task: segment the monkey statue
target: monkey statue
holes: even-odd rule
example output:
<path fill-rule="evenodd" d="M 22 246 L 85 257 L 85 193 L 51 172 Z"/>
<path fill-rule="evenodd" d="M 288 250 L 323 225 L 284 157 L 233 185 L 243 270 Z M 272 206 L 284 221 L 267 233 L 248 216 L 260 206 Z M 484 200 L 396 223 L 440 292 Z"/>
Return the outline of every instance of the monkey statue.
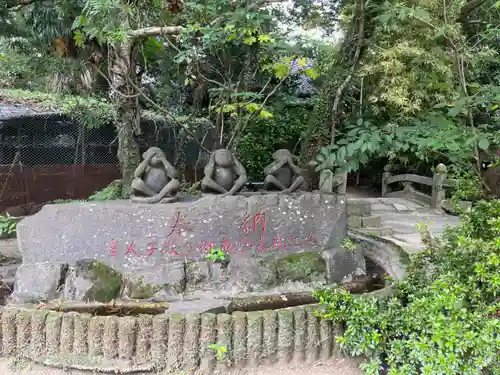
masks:
<path fill-rule="evenodd" d="M 218 149 L 211 154 L 209 161 L 204 170 L 204 178 L 202 179 L 201 186 L 202 191 L 206 193 L 215 193 L 222 194 L 222 196 L 233 195 L 241 190 L 247 181 L 247 177 L 245 169 L 236 157 L 234 157 L 230 151 L 226 149 Z"/>
<path fill-rule="evenodd" d="M 143 160 L 134 172 L 134 178 L 131 184 L 132 192 L 131 201 L 135 203 L 169 203 L 174 201 L 178 198 L 177 194 L 180 188 L 180 183 L 177 178 L 178 174 L 174 167 L 170 164 L 162 150 L 156 147 L 152 147 L 143 153 Z"/>
<path fill-rule="evenodd" d="M 289 194 L 294 192 L 301 187 L 304 182 L 304 177 L 302 176 L 302 172 L 294 163 L 292 154 L 286 149 L 278 149 L 273 155 L 274 161 L 265 168 L 264 172 L 266 176 L 264 182 L 264 186 L 265 190 L 277 190 L 284 194 Z"/>

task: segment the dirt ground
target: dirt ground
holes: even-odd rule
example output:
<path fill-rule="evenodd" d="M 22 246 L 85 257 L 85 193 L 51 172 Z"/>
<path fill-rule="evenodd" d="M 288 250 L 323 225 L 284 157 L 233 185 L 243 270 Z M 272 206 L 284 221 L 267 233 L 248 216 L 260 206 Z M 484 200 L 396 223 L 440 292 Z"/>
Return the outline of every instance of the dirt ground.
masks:
<path fill-rule="evenodd" d="M 250 369 L 227 371 L 223 371 L 224 375 L 313 375 L 361 375 L 363 374 L 359 367 L 359 362 L 351 359 L 341 359 L 322 362 L 311 363 L 296 365 L 292 365 L 285 367 L 261 367 Z M 0 374 L 5 375 L 88 375 L 93 373 L 74 370 L 64 370 L 41 366 L 18 360 L 0 359 Z M 192 375 L 190 374 L 181 372 L 173 375 Z M 133 373 L 136 375 L 141 375 L 142 373 Z M 144 373 L 145 375 L 151 373 Z"/>

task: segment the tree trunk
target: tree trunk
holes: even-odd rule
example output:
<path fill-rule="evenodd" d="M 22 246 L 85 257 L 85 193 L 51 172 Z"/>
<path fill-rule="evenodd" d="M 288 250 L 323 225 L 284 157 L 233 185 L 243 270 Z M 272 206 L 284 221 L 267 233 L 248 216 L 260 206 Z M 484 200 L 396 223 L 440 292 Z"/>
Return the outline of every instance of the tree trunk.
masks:
<path fill-rule="evenodd" d="M 118 136 L 118 157 L 122 174 L 122 181 L 123 185 L 122 194 L 122 198 L 127 198 L 130 194 L 130 186 L 135 169 L 140 162 L 140 153 L 138 145 L 135 139 L 135 134 L 140 134 L 140 106 L 138 98 L 139 90 L 137 83 L 137 78 L 134 61 L 132 57 L 132 47 L 131 43 L 123 43 L 115 49 L 113 59 L 112 75 L 111 79 L 113 86 L 113 100 L 115 107 L 115 120 Z"/>

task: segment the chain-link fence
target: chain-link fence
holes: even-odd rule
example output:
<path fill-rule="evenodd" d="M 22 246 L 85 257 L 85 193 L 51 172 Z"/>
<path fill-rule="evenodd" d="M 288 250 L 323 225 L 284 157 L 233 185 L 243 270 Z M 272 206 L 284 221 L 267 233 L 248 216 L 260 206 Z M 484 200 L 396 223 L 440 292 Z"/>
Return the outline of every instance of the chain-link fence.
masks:
<path fill-rule="evenodd" d="M 39 113 L 24 105 L 6 105 L 0 103 L 0 212 L 10 207 L 33 203 L 39 204 L 58 199 L 85 199 L 114 180 L 120 178 L 120 172 L 117 154 L 118 143 L 115 128 L 110 125 L 103 125 L 98 128 L 89 129 L 70 120 L 67 116 L 56 113 Z M 168 158 L 184 173 L 188 170 L 192 171 L 198 157 L 199 151 L 197 144 L 183 142 L 173 128 L 150 121 L 145 121 L 142 127 L 146 130 L 138 139 L 141 152 L 151 146 L 161 147 L 166 153 Z"/>

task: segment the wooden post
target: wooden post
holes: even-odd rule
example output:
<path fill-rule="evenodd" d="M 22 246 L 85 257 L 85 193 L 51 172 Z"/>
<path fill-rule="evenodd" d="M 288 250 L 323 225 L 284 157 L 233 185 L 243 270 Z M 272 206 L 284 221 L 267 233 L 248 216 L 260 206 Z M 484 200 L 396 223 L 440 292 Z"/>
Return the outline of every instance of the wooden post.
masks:
<path fill-rule="evenodd" d="M 387 182 L 389 177 L 391 176 L 391 166 L 392 165 L 388 164 L 384 166 L 384 171 L 382 176 L 382 180 L 381 193 L 382 197 L 386 195 L 386 194 L 390 192 L 390 190 L 388 182 Z"/>
<path fill-rule="evenodd" d="M 431 200 L 431 208 L 435 209 L 439 207 L 445 198 L 445 192 L 443 188 L 443 183 L 446 178 L 447 170 L 446 166 L 441 163 L 436 167 L 435 172 L 433 176 L 432 193 Z"/>

